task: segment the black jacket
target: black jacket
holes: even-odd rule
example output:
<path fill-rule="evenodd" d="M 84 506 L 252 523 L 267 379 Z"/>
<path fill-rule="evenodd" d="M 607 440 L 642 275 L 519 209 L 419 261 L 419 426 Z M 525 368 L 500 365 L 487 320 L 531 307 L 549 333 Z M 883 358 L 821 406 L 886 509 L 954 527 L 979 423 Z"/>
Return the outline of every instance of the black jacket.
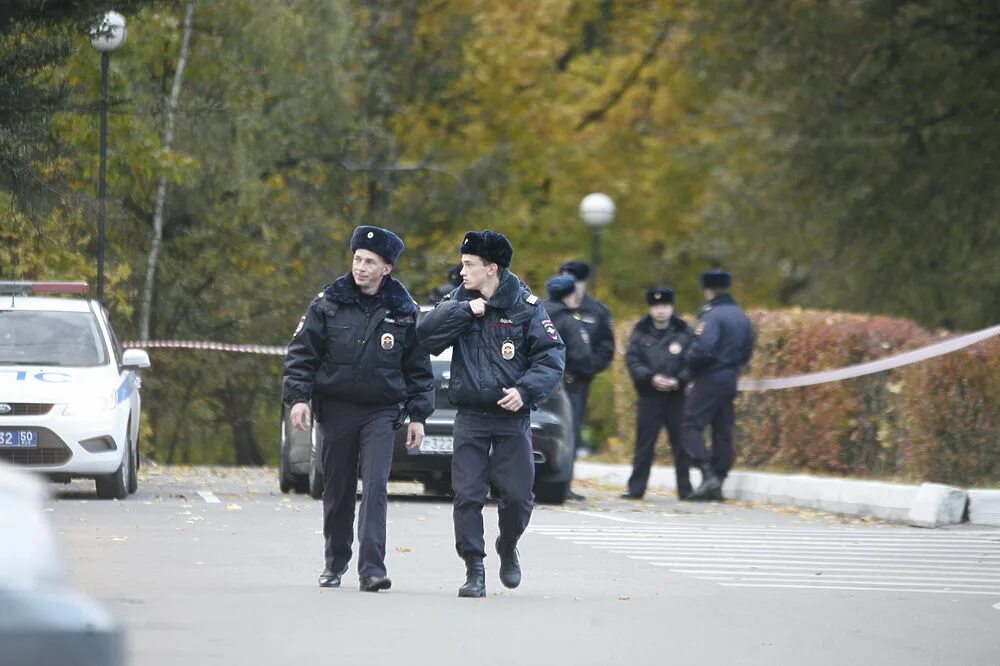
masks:
<path fill-rule="evenodd" d="M 755 342 L 755 335 L 748 318 L 731 295 L 725 292 L 710 301 L 699 312 L 699 323 L 695 330 L 695 339 L 688 349 L 686 356 L 690 378 L 696 378 L 719 372 L 726 371 L 738 374 L 741 367 L 747 364 L 750 360 Z"/>
<path fill-rule="evenodd" d="M 591 377 L 594 373 L 594 356 L 592 351 L 590 335 L 586 327 L 562 301 L 549 299 L 544 302 L 544 307 L 558 330 L 566 347 L 565 376 L 569 382 L 571 376 L 578 376 Z"/>
<path fill-rule="evenodd" d="M 365 300 L 349 272 L 329 285 L 311 302 L 301 323 L 288 347 L 283 374 L 283 401 L 288 405 L 310 401 L 316 393 L 355 403 L 382 405 L 404 403 L 412 421 L 423 422 L 434 410 L 434 379 L 429 356 L 417 343 L 415 325 L 417 306 L 403 285 L 390 276 L 385 277 L 375 298 Z"/>
<path fill-rule="evenodd" d="M 662 330 L 656 329 L 649 315 L 635 325 L 631 334 L 629 345 L 626 355 L 626 362 L 637 391 L 641 395 L 659 395 L 663 393 L 652 386 L 651 380 L 656 373 L 680 380 L 682 391 L 684 383 L 685 353 L 693 338 L 693 331 L 682 318 L 672 314 L 668 327 Z"/>
<path fill-rule="evenodd" d="M 539 299 L 512 273 L 504 270 L 497 292 L 487 301 L 485 316 L 475 318 L 467 301 L 482 297 L 479 293 L 458 287 L 422 318 L 417 327 L 418 338 L 424 347 L 436 354 L 453 346 L 448 398 L 461 410 L 506 415 L 512 414 L 496 404 L 503 396 L 502 388 L 518 387 L 525 405 L 519 413 L 526 413 L 556 390 L 562 377 L 565 361 L 565 346 Z M 503 350 L 506 342 L 510 355 L 505 360 Z"/>
<path fill-rule="evenodd" d="M 593 372 L 580 378 L 587 381 L 591 380 L 593 376 L 605 370 L 611 363 L 615 349 L 612 315 L 606 306 L 587 294 L 579 307 L 574 311 L 574 315 L 585 324 L 590 337 L 594 364 Z"/>

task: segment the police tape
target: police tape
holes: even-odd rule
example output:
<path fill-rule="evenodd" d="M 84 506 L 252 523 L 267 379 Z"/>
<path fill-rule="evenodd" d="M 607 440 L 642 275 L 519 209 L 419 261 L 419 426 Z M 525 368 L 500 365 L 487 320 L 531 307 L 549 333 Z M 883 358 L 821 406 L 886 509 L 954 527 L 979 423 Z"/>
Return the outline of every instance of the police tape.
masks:
<path fill-rule="evenodd" d="M 802 387 L 856 378 L 902 367 L 954 352 L 1000 335 L 1000 326 L 992 327 L 882 359 L 836 369 L 786 377 L 751 379 L 741 379 L 738 386 L 740 391 L 761 391 Z"/>
<path fill-rule="evenodd" d="M 836 369 L 784 377 L 761 378 L 757 379 L 745 378 L 739 381 L 738 389 L 742 391 L 763 391 L 802 387 L 851 379 L 899 368 L 951 353 L 1000 335 L 1000 326 L 995 326 L 882 359 Z M 205 341 L 145 340 L 124 342 L 125 347 L 138 348 L 170 348 L 207 350 L 285 356 L 287 347 L 212 342 Z"/>
<path fill-rule="evenodd" d="M 126 347 L 151 349 L 158 348 L 192 349 L 205 350 L 284 356 L 287 351 L 287 347 L 226 343 L 203 341 L 149 340 L 142 340 L 138 341 L 127 341 L 122 344 Z"/>

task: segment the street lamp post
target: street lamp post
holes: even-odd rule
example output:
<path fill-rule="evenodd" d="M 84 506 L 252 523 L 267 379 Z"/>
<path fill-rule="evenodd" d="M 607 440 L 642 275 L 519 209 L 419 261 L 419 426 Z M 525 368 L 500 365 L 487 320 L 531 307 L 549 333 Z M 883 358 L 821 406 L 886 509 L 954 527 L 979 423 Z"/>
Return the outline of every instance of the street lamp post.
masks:
<path fill-rule="evenodd" d="M 592 268 L 590 280 L 592 285 L 596 284 L 596 278 L 600 262 L 600 238 L 602 230 L 613 221 L 615 214 L 615 204 L 610 197 L 602 193 L 591 193 L 583 198 L 579 207 L 579 213 L 582 220 L 592 231 Z"/>
<path fill-rule="evenodd" d="M 94 49 L 101 53 L 100 152 L 98 207 L 98 270 L 97 297 L 99 302 L 103 302 L 104 297 L 105 229 L 106 205 L 107 120 L 108 94 L 108 74 L 110 54 L 124 44 L 127 35 L 125 19 L 121 14 L 109 10 L 91 31 L 91 43 Z"/>

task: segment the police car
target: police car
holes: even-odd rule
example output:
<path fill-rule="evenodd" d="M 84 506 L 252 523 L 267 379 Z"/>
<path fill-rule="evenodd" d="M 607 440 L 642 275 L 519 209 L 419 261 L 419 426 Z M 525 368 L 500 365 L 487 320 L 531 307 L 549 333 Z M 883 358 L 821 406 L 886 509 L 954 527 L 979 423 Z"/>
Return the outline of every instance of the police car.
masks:
<path fill-rule="evenodd" d="M 85 282 L 18 282 L 0 282 L 0 460 L 41 473 L 57 481 L 67 482 L 72 478 L 94 478 L 98 497 L 106 499 L 123 499 L 137 490 L 138 440 L 141 406 L 137 370 L 151 365 L 146 351 L 121 348 L 102 305 L 82 295 L 88 290 Z"/>

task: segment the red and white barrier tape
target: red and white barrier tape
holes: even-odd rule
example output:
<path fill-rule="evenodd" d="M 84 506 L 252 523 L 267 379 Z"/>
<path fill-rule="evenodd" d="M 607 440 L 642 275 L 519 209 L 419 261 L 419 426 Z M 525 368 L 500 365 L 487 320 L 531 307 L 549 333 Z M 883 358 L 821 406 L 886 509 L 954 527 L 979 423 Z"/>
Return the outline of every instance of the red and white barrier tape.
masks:
<path fill-rule="evenodd" d="M 151 340 L 144 340 L 140 341 L 127 341 L 123 343 L 126 348 L 143 348 L 147 349 L 160 348 L 195 349 L 206 350 L 285 356 L 288 347 L 269 346 L 201 341 Z"/>
<path fill-rule="evenodd" d="M 995 326 L 883 359 L 831 370 L 784 377 L 755 379 L 747 378 L 741 379 L 738 388 L 742 391 L 761 391 L 801 387 L 861 377 L 913 364 L 959 350 L 1000 335 L 1000 326 Z M 287 353 L 287 347 L 196 341 L 147 340 L 124 342 L 125 347 L 138 348 L 171 348 L 208 350 L 283 356 Z"/>

